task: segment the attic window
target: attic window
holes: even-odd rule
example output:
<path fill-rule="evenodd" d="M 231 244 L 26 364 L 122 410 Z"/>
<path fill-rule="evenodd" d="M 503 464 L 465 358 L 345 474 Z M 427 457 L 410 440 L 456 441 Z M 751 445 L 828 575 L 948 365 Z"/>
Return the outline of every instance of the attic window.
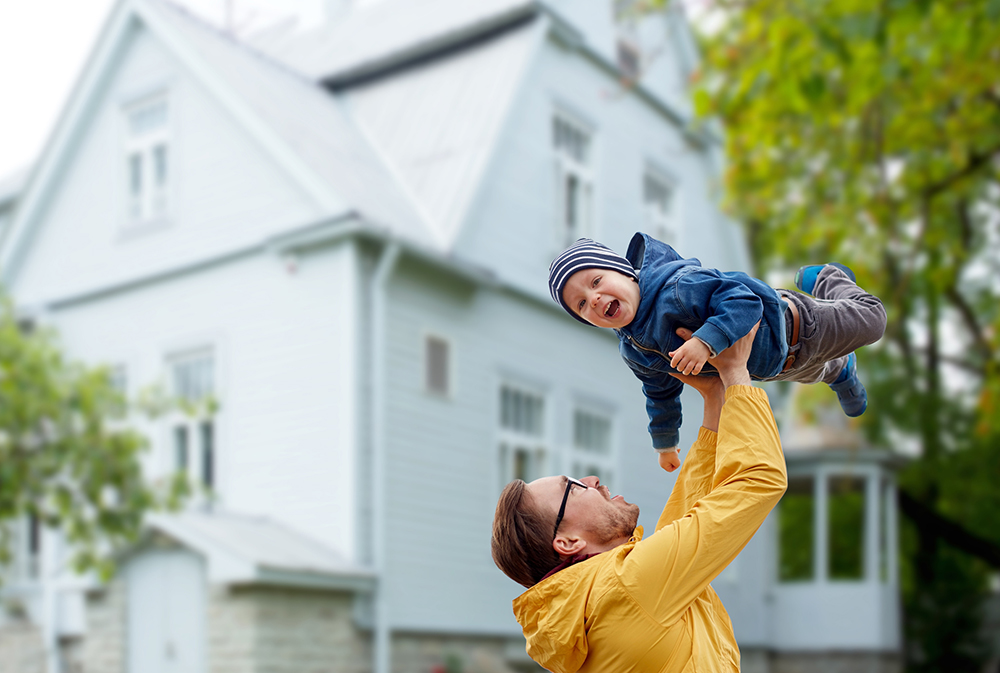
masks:
<path fill-rule="evenodd" d="M 125 150 L 125 165 L 127 208 L 127 221 L 132 224 L 146 222 L 164 217 L 167 213 L 170 175 L 169 108 L 167 97 L 160 95 L 125 108 L 126 127 Z"/>
<path fill-rule="evenodd" d="M 675 215 L 676 207 L 676 188 L 675 184 L 658 173 L 646 170 L 643 180 L 643 197 L 646 223 L 646 232 L 659 240 L 676 247 L 678 243 L 678 228 Z"/>
<path fill-rule="evenodd" d="M 593 203 L 592 142 L 591 134 L 585 127 L 560 112 L 553 117 L 553 144 L 556 160 L 557 234 L 559 247 L 563 247 L 572 243 L 578 238 L 592 234 Z"/>

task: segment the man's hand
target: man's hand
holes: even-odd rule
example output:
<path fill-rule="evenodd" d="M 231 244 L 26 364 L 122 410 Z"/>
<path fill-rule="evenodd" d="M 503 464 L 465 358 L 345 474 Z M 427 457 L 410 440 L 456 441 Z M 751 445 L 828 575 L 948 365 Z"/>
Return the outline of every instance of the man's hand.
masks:
<path fill-rule="evenodd" d="M 708 360 L 711 352 L 708 346 L 698 338 L 689 338 L 679 349 L 667 353 L 671 358 L 670 365 L 684 375 L 697 375 L 701 373 L 703 366 Z"/>
<path fill-rule="evenodd" d="M 658 452 L 659 465 L 668 472 L 672 472 L 680 467 L 681 461 L 679 455 L 679 449 L 676 447 L 671 450 Z"/>
<path fill-rule="evenodd" d="M 759 320 L 746 335 L 712 359 L 712 363 L 718 371 L 721 379 L 727 388 L 732 385 L 752 385 L 747 367 L 747 363 L 750 356 L 754 339 L 760 325 Z"/>

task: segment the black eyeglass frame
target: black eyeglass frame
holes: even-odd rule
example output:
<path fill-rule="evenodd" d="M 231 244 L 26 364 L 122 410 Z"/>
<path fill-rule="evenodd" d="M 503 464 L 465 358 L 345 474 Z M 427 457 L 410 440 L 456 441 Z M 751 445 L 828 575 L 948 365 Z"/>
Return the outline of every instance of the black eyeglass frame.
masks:
<path fill-rule="evenodd" d="M 573 486 L 579 486 L 585 489 L 589 488 L 587 485 L 580 481 L 564 475 L 564 477 L 567 481 L 567 484 L 557 516 L 553 536 L 553 541 L 555 538 L 564 515 L 565 509 L 569 495 Z"/>

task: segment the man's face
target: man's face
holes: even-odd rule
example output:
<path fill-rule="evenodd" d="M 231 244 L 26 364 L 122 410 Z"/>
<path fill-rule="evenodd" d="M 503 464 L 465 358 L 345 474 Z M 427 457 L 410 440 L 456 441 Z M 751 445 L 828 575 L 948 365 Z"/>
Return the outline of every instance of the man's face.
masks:
<path fill-rule="evenodd" d="M 634 319 L 639 302 L 640 296 L 638 285 L 631 277 L 613 270 L 597 268 L 579 270 L 570 277 L 563 289 L 563 300 L 576 314 L 593 325 L 616 329 L 626 326 Z"/>
<path fill-rule="evenodd" d="M 575 534 L 586 540 L 591 552 L 623 543 L 630 538 L 638 521 L 639 510 L 638 505 L 627 503 L 621 495 L 612 496 L 608 488 L 600 484 L 599 478 L 592 476 L 579 480 L 589 487 L 571 486 L 558 533 Z M 528 484 L 526 488 L 535 504 L 543 512 L 548 512 L 554 527 L 559 508 L 567 487 L 567 479 L 563 476 L 553 476 L 538 479 Z"/>

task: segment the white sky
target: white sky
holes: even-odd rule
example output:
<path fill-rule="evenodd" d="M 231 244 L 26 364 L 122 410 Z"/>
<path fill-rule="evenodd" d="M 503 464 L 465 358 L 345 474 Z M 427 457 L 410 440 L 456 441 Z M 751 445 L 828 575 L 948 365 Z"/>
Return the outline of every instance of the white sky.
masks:
<path fill-rule="evenodd" d="M 0 3 L 0 168 L 0 183 L 7 175 L 32 163 L 40 152 L 116 0 L 5 0 Z M 239 32 L 250 31 L 294 14 L 305 26 L 321 21 L 324 0 L 229 0 L 233 7 L 234 24 Z M 226 12 L 227 0 L 181 0 L 178 4 L 183 4 L 210 20 L 221 23 Z"/>

